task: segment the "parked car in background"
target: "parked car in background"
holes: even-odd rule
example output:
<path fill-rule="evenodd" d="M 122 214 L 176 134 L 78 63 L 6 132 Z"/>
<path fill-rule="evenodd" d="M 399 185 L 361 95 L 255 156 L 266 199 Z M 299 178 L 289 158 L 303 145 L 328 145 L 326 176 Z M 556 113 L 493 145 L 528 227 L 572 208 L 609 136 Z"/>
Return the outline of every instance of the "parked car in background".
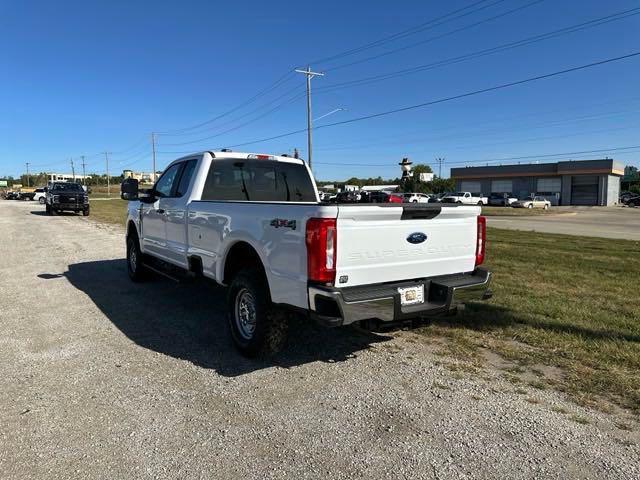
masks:
<path fill-rule="evenodd" d="M 374 192 L 369 192 L 368 197 L 368 203 L 402 203 L 403 201 L 402 197 L 399 195 L 390 194 L 386 192 L 380 191 L 372 191 Z"/>
<path fill-rule="evenodd" d="M 428 203 L 430 199 L 430 195 L 422 193 L 405 193 L 401 195 L 404 203 Z"/>
<path fill-rule="evenodd" d="M 83 216 L 88 216 L 90 212 L 89 198 L 81 184 L 69 182 L 54 182 L 48 189 L 46 197 L 46 213 L 50 215 L 55 215 L 60 212 L 65 211 L 72 211 L 76 213 L 82 212 Z"/>
<path fill-rule="evenodd" d="M 484 196 L 480 193 L 462 192 L 456 192 L 443 197 L 441 201 L 444 203 L 472 204 L 475 205 L 488 205 L 488 198 Z"/>
<path fill-rule="evenodd" d="M 619 196 L 619 203 L 624 204 L 626 204 L 628 199 L 634 198 L 638 196 L 636 193 L 628 191 L 623 191 Z"/>
<path fill-rule="evenodd" d="M 37 201 L 41 204 L 45 204 L 46 202 L 46 189 L 44 188 L 36 188 L 34 195 L 33 200 Z"/>
<path fill-rule="evenodd" d="M 357 203 L 361 201 L 361 195 L 359 192 L 351 191 L 344 191 L 346 192 L 341 192 L 336 195 L 335 199 L 332 200 L 332 203 Z"/>
<path fill-rule="evenodd" d="M 28 191 L 30 190 L 24 191 L 22 190 L 18 192 L 18 199 L 21 200 L 26 201 L 33 200 L 35 195 L 35 189 L 32 191 Z"/>
<path fill-rule="evenodd" d="M 627 197 L 624 203 L 628 206 L 631 207 L 640 207 L 640 195 L 636 195 L 632 197 Z"/>
<path fill-rule="evenodd" d="M 488 198 L 488 204 L 496 206 L 509 206 L 518 200 L 516 196 L 515 198 L 511 193 L 492 193 Z"/>
<path fill-rule="evenodd" d="M 512 203 L 512 207 L 519 208 L 530 208 L 528 209 L 537 208 L 542 208 L 546 210 L 551 206 L 551 202 L 545 198 L 541 196 L 534 196 L 529 198 L 521 200 L 515 201 L 517 202 Z"/>
<path fill-rule="evenodd" d="M 18 200 L 19 198 L 19 192 L 15 191 L 8 191 L 5 198 L 8 200 Z"/>

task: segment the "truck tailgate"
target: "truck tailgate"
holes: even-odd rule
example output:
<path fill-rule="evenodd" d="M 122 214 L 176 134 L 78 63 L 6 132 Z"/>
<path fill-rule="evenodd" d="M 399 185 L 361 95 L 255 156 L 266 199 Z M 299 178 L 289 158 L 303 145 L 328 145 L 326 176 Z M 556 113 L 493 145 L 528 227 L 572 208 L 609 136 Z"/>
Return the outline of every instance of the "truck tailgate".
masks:
<path fill-rule="evenodd" d="M 342 205 L 338 208 L 337 235 L 336 286 L 343 287 L 430 277 L 472 271 L 475 265 L 477 226 L 476 218 L 480 213 L 480 207 L 474 206 L 405 205 L 385 206 L 371 205 Z"/>

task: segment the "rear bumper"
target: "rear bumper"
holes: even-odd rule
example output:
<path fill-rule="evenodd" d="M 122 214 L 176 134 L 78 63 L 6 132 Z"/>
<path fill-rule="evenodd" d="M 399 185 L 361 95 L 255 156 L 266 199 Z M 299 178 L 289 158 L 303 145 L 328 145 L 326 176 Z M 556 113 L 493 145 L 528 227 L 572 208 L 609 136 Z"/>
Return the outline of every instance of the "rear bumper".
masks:
<path fill-rule="evenodd" d="M 458 306 L 469 301 L 489 299 L 491 295 L 489 288 L 491 273 L 483 268 L 479 268 L 470 273 L 449 275 L 404 282 L 386 283 L 339 289 L 333 287 L 315 286 L 308 287 L 310 309 L 312 317 L 322 323 L 332 326 L 347 325 L 362 320 L 376 319 L 386 322 L 415 318 L 443 315 L 456 310 Z M 398 288 L 424 285 L 424 303 L 401 306 Z"/>

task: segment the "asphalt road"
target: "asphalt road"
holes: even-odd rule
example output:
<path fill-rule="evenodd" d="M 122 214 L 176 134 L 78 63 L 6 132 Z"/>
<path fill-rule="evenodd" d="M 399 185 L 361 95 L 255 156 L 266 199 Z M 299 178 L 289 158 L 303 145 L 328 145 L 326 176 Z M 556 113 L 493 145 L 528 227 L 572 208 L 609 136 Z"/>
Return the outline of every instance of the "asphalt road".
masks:
<path fill-rule="evenodd" d="M 348 329 L 327 330 L 301 321 L 292 325 L 289 349 L 269 362 L 244 360 L 232 349 L 224 319 L 223 292 L 205 283 L 177 284 L 161 279 L 134 286 L 126 277 L 122 231 L 78 216 L 44 217 L 41 205 L 4 201 L 0 203 L 0 290 L 2 294 L 0 350 L 0 479 L 128 478 L 207 479 L 271 478 L 372 479 L 380 478 L 487 479 L 552 478 L 565 479 L 640 478 L 640 439 L 636 422 L 632 432 L 615 428 L 615 416 L 579 408 L 556 392 L 531 389 L 525 396 L 497 372 L 486 370 L 481 376 L 452 374 L 433 347 L 413 331 L 379 335 Z M 586 420 L 586 425 L 571 419 L 574 414 Z"/>
<path fill-rule="evenodd" d="M 636 240 L 640 240 L 640 208 L 616 207 L 593 207 L 591 208 L 574 208 L 570 209 L 558 208 L 556 214 L 541 216 L 488 217 L 488 225 L 493 227 L 517 230 L 585 236 Z"/>

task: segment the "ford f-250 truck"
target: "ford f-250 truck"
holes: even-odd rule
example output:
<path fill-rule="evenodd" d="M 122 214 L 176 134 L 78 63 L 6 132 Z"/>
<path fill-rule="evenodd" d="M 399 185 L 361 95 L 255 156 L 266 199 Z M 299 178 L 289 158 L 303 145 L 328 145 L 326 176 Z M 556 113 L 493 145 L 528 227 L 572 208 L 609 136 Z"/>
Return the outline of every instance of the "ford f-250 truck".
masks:
<path fill-rule="evenodd" d="M 129 179 L 122 183 L 121 196 L 129 201 L 126 235 L 128 273 L 133 281 L 141 281 L 148 272 L 164 266 L 207 277 L 228 288 L 228 318 L 233 341 L 242 353 L 249 356 L 277 351 L 286 337 L 286 312 L 298 312 L 331 327 L 372 320 L 387 322 L 452 313 L 463 300 L 488 298 L 489 272 L 481 267 L 485 253 L 485 220 L 477 206 L 425 204 L 321 204 L 311 171 L 302 160 L 285 156 L 208 151 L 183 157 L 171 163 L 151 190 L 139 190 L 137 180 Z"/>

